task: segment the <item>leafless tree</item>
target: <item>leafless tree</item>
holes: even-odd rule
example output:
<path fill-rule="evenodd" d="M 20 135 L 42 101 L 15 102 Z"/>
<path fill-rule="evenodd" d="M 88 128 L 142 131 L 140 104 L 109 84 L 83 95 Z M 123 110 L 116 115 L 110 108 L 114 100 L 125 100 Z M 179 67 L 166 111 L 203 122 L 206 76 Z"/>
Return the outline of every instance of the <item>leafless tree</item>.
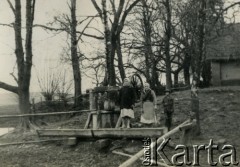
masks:
<path fill-rule="evenodd" d="M 59 88 L 60 84 L 62 78 L 60 78 L 60 73 L 58 73 L 54 72 L 50 70 L 45 73 L 47 74 L 43 74 L 42 72 L 41 76 L 37 76 L 38 78 L 38 83 L 42 94 L 46 101 L 52 101 L 54 98 L 54 96 L 57 92 Z"/>
<path fill-rule="evenodd" d="M 107 85 L 107 84 L 112 86 L 116 85 L 116 77 L 114 61 L 115 59 L 115 53 L 117 50 L 118 60 L 118 66 L 120 73 L 122 79 L 125 78 L 125 73 L 124 71 L 122 57 L 120 45 L 120 35 L 124 27 L 125 21 L 128 15 L 133 8 L 140 0 L 135 0 L 130 4 L 131 1 L 120 0 L 118 4 L 115 0 L 110 0 L 111 8 L 112 13 L 113 11 L 113 21 L 111 21 L 111 26 L 109 26 L 109 19 L 111 19 L 108 15 L 109 12 L 110 14 L 110 10 L 107 10 L 107 2 L 106 0 L 102 0 L 101 3 L 102 3 L 100 8 L 99 4 L 94 0 L 92 0 L 92 2 L 98 13 L 101 19 L 104 26 L 105 41 L 106 47 L 106 68 L 105 81 L 107 81 L 103 84 Z"/>
<path fill-rule="evenodd" d="M 16 78 L 18 86 L 14 86 L 1 82 L 0 83 L 0 88 L 16 93 L 19 97 L 19 107 L 22 114 L 30 113 L 30 105 L 29 98 L 30 94 L 29 91 L 31 75 L 32 61 L 32 27 L 34 18 L 35 4 L 35 0 L 26 0 L 26 30 L 25 47 L 25 52 L 22 40 L 22 14 L 21 10 L 22 2 L 21 0 L 15 0 L 15 5 L 13 5 L 11 1 L 7 0 L 8 3 L 14 15 L 15 19 L 13 25 L 15 36 L 15 52 L 17 64 L 18 74 Z M 25 117 L 27 118 L 22 118 L 22 126 L 25 130 L 26 129 L 30 128 L 30 123 L 29 118 Z"/>

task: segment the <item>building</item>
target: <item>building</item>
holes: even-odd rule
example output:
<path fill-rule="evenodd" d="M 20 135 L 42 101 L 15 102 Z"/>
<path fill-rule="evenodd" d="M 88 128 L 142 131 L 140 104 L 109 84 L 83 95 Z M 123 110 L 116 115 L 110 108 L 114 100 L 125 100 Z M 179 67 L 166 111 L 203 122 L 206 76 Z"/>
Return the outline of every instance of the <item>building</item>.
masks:
<path fill-rule="evenodd" d="M 206 45 L 207 55 L 206 59 L 211 60 L 211 78 L 212 78 L 211 82 L 213 86 L 237 85 L 240 85 L 240 24 L 230 24 L 232 25 L 227 25 L 225 29 L 213 39 Z"/>

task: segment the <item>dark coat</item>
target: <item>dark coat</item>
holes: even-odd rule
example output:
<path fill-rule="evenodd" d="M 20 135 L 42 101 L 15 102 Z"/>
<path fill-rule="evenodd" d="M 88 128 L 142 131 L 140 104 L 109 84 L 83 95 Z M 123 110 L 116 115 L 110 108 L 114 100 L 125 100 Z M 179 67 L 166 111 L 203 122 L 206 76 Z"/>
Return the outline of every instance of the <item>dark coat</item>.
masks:
<path fill-rule="evenodd" d="M 119 94 L 119 101 L 120 109 L 124 109 L 122 108 L 129 109 L 133 109 L 133 106 L 135 102 L 135 94 L 134 89 L 130 86 L 124 86 L 120 89 Z"/>
<path fill-rule="evenodd" d="M 174 112 L 174 100 L 172 96 L 170 95 L 166 95 L 163 99 L 162 104 L 163 102 L 164 110 L 164 111 L 170 113 Z"/>

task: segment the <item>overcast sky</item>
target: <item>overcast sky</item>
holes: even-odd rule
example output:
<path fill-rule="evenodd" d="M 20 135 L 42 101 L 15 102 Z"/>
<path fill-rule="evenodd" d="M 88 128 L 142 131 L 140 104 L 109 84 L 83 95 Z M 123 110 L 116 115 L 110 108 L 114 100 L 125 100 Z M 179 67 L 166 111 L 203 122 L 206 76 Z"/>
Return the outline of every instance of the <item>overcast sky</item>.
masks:
<path fill-rule="evenodd" d="M 56 35 L 49 31 L 47 32 L 39 28 L 34 28 L 33 33 L 33 55 L 34 53 L 33 62 L 32 78 L 31 87 L 31 91 L 39 91 L 38 81 L 37 80 L 36 75 L 40 76 L 45 74 L 49 68 L 58 71 L 59 68 L 63 69 L 63 65 L 60 62 L 60 55 L 62 52 L 62 47 L 66 45 L 66 34 L 63 33 Z M 0 26 L 0 81 L 15 85 L 17 85 L 10 74 L 13 70 L 16 60 L 14 52 L 14 32 L 12 28 Z M 59 15 L 63 13 L 69 13 L 67 4 L 67 0 L 36 0 L 35 18 L 34 23 L 37 24 L 45 24 L 52 21 L 54 16 Z M 98 14 L 97 13 L 90 0 L 82 0 L 77 2 L 77 15 L 79 20 L 84 18 L 81 16 L 92 15 Z M 0 23 L 11 23 L 15 20 L 12 12 L 9 7 L 7 0 L 1 0 L 0 5 Z M 87 53 L 91 51 L 91 45 L 88 43 L 86 44 L 80 44 L 81 48 L 83 52 Z M 83 90 L 92 86 L 91 81 L 85 77 L 83 79 Z M 91 39 L 87 39 L 88 42 L 91 40 L 91 44 L 96 44 L 97 46 L 99 42 Z M 101 29 L 101 23 L 93 22 L 93 25 Z M 69 65 L 65 65 L 64 68 L 70 70 L 72 69 Z M 26 14 L 23 13 L 23 19 Z M 4 90 L 0 89 L 0 93 Z M 22 38 L 25 38 L 24 33 Z M 22 7 L 24 11 L 24 6 L 22 6 Z M 73 75 L 70 72 L 69 75 Z M 68 76 L 71 78 L 73 76 Z"/>
<path fill-rule="evenodd" d="M 55 35 L 51 32 L 47 32 L 39 28 L 35 28 L 33 32 L 33 55 L 34 53 L 33 61 L 32 80 L 30 89 L 33 91 L 39 91 L 39 88 L 36 75 L 40 76 L 45 75 L 46 71 L 50 68 L 54 70 L 65 69 L 71 70 L 71 67 L 68 65 L 63 66 L 59 61 L 63 46 L 65 46 L 66 35 L 64 33 Z M 0 81 L 15 85 L 17 85 L 10 74 L 16 66 L 16 60 L 14 52 L 15 45 L 14 44 L 14 32 L 12 28 L 0 26 Z M 53 17 L 59 15 L 63 13 L 68 13 L 67 0 L 36 0 L 35 18 L 34 23 L 37 24 L 45 24 L 52 21 Z M 82 20 L 81 16 L 92 15 L 98 14 L 97 13 L 90 0 L 77 0 L 77 13 L 78 19 Z M 11 23 L 15 20 L 12 12 L 9 7 L 7 0 L 1 0 L 0 5 L 0 23 Z M 80 43 L 80 46 L 83 52 L 87 55 L 92 54 L 93 48 L 95 49 L 101 46 L 99 41 L 94 40 L 90 39 L 86 39 L 87 43 Z M 83 91 L 87 88 L 92 87 L 92 81 L 83 76 Z M 102 29 L 102 26 L 101 22 L 94 21 L 92 26 Z M 69 78 L 72 78 L 72 74 L 69 72 Z M 4 92 L 1 88 L 0 92 Z M 25 15 L 23 12 L 23 19 Z M 24 11 L 24 6 L 22 6 L 22 7 Z M 25 38 L 24 35 L 23 33 L 23 38 Z M 236 0 L 231 0 L 234 2 Z"/>

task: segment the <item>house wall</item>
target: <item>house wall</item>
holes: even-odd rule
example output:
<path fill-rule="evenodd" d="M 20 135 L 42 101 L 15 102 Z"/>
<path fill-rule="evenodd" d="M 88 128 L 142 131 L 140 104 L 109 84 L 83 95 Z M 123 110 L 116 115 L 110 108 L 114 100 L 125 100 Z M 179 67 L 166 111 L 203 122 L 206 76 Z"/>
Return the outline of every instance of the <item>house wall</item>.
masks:
<path fill-rule="evenodd" d="M 221 63 L 219 62 L 212 61 L 211 63 L 211 67 L 212 79 L 211 77 L 212 81 L 212 85 L 215 86 L 220 86 L 221 84 Z"/>
<path fill-rule="evenodd" d="M 222 62 L 221 65 L 221 85 L 240 85 L 240 62 L 238 61 L 231 61 L 229 62 Z"/>
<path fill-rule="evenodd" d="M 230 85 L 240 85 L 240 61 L 224 61 L 220 62 L 214 61 L 211 63 L 212 77 L 212 84 L 213 86 Z"/>

